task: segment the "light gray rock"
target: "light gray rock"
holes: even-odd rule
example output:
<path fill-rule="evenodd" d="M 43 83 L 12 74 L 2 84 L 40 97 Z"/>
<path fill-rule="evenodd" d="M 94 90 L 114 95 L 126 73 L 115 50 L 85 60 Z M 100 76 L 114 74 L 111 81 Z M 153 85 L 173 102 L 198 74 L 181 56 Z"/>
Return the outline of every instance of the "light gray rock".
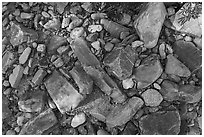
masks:
<path fill-rule="evenodd" d="M 27 61 L 32 49 L 29 47 L 27 47 L 23 52 L 19 58 L 19 63 L 22 64 L 23 64 Z"/>
<path fill-rule="evenodd" d="M 17 88 L 20 82 L 23 75 L 24 68 L 22 67 L 24 66 L 18 65 L 13 69 L 13 71 L 11 75 L 10 73 L 9 80 L 9 81 L 11 85 L 11 87 L 16 88 Z"/>
<path fill-rule="evenodd" d="M 86 121 L 86 117 L 84 113 L 82 113 L 84 112 L 80 113 L 74 116 L 71 122 L 71 126 L 74 128 L 75 128 L 82 124 Z"/>
<path fill-rule="evenodd" d="M 41 69 L 39 69 L 35 74 L 32 80 L 32 81 L 34 85 L 38 85 L 42 83 L 41 82 L 43 81 L 43 79 L 47 74 L 47 72 L 45 70 Z"/>

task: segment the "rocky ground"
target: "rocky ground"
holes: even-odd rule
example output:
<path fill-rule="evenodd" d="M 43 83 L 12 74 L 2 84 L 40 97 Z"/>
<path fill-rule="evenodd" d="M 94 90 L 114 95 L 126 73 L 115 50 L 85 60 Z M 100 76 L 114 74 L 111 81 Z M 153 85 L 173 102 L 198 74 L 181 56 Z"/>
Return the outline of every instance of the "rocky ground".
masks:
<path fill-rule="evenodd" d="M 125 135 L 134 134 L 141 135 L 145 134 L 182 135 L 200 135 L 202 127 L 202 66 L 202 30 L 201 26 L 202 8 L 201 3 L 91 3 L 79 3 L 70 2 L 56 3 L 44 2 L 40 3 L 32 2 L 4 3 L 2 5 L 2 123 L 2 134 L 11 135 L 22 134 L 77 135 Z"/>

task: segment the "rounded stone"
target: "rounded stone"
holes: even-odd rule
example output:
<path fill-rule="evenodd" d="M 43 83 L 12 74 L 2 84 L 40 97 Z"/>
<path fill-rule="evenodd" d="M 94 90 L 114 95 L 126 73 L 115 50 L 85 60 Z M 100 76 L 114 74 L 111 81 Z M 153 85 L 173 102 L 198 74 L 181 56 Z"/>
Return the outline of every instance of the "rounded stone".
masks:
<path fill-rule="evenodd" d="M 44 52 L 46 48 L 45 44 L 38 44 L 37 49 L 38 52 Z"/>
<path fill-rule="evenodd" d="M 72 39 L 78 38 L 83 35 L 84 31 L 84 28 L 82 27 L 79 27 L 75 28 L 71 31 L 70 36 Z"/>
<path fill-rule="evenodd" d="M 151 107 L 156 106 L 157 106 L 162 102 L 163 98 L 162 96 L 157 90 L 153 89 L 147 89 L 149 90 L 144 91 L 141 96 L 143 97 L 144 101 L 146 106 L 153 106 Z"/>
<path fill-rule="evenodd" d="M 75 115 L 72 120 L 71 122 L 71 126 L 74 128 L 77 127 L 82 124 L 86 121 L 86 117 L 84 113 L 80 113 L 76 115 Z"/>
<path fill-rule="evenodd" d="M 188 36 L 185 36 L 184 40 L 188 42 L 191 42 L 192 41 L 192 37 Z"/>

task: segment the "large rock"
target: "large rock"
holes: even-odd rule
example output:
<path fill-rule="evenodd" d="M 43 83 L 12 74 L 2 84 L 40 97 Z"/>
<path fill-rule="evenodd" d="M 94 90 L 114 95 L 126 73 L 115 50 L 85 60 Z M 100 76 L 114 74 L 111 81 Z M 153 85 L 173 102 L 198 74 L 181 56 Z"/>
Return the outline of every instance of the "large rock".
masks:
<path fill-rule="evenodd" d="M 38 37 L 38 35 L 36 31 L 25 27 L 15 22 L 11 22 L 10 37 L 10 43 L 14 46 L 15 46 L 19 45 L 25 42 L 30 43 L 36 41 L 37 41 Z"/>
<path fill-rule="evenodd" d="M 51 109 L 48 109 L 44 111 L 38 115 L 38 116 L 31 120 L 26 123 L 21 130 L 19 134 L 22 135 L 40 135 L 45 131 L 52 127 L 57 123 L 57 119 L 55 115 Z"/>
<path fill-rule="evenodd" d="M 67 80 L 56 71 L 54 71 L 52 75 L 50 77 L 45 83 L 46 89 L 47 87 L 48 92 L 55 103 L 57 107 L 61 113 L 64 113 L 73 109 L 77 107 L 80 102 L 83 98 L 84 97 L 80 94 L 78 92 Z"/>
<path fill-rule="evenodd" d="M 163 23 L 165 19 L 166 13 L 167 15 L 166 9 L 163 3 L 161 2 L 149 2 L 144 9 L 139 15 L 139 16 L 134 22 L 134 26 L 136 29 L 139 36 L 142 41 L 144 41 L 144 46 L 147 48 L 152 48 L 155 46 L 156 46 L 160 33 Z"/>
<path fill-rule="evenodd" d="M 63 36 L 53 35 L 50 40 L 48 46 L 47 44 L 47 48 L 48 52 L 51 52 L 57 50 L 59 47 L 67 42 L 66 38 L 62 37 Z"/>
<path fill-rule="evenodd" d="M 187 14 L 192 14 L 194 13 L 189 13 L 187 12 L 184 14 L 181 13 L 185 10 L 184 9 L 192 8 L 193 11 L 197 6 L 194 5 L 195 4 L 185 3 L 181 9 L 175 14 L 175 18 L 172 23 L 173 23 L 174 26 L 176 30 L 181 32 L 193 34 L 194 35 L 200 37 L 202 36 L 202 13 L 197 15 L 200 17 L 193 19 L 195 18 L 191 17 L 190 20 L 187 20 L 183 25 L 180 21 L 180 18 L 184 18 L 184 16 L 190 16 Z M 202 12 L 202 4 L 200 4 L 200 12 Z M 193 7 L 192 7 L 193 5 L 195 6 Z"/>
<path fill-rule="evenodd" d="M 167 57 L 167 61 L 165 69 L 165 71 L 167 74 L 171 74 L 182 77 L 189 77 L 191 74 L 190 70 L 181 62 L 171 54 L 170 53 Z"/>
<path fill-rule="evenodd" d="M 79 92 L 82 94 L 90 94 L 92 92 L 93 86 L 93 81 L 90 76 L 86 73 L 81 65 L 75 65 L 71 71 L 69 71 L 72 77 L 75 81 L 77 84 L 79 88 Z"/>
<path fill-rule="evenodd" d="M 2 73 L 5 73 L 9 67 L 13 64 L 15 60 L 14 55 L 12 52 L 8 51 L 3 55 L 2 62 Z"/>
<path fill-rule="evenodd" d="M 165 113 L 159 112 L 153 113 L 142 117 L 139 122 L 139 126 L 143 135 L 176 135 L 180 132 L 180 128 L 181 122 L 179 113 L 176 111 L 169 111 Z"/>
<path fill-rule="evenodd" d="M 132 75 L 132 70 L 135 62 L 136 56 L 135 52 L 132 50 L 130 46 L 126 46 L 126 48 L 120 47 L 115 49 L 108 54 L 107 55 L 104 59 L 104 64 L 110 68 L 108 70 L 118 77 L 120 80 L 124 80 L 125 79 Z"/>
<path fill-rule="evenodd" d="M 23 73 L 24 69 L 23 66 L 19 65 L 18 65 L 13 69 L 13 73 L 11 75 L 10 73 L 9 80 L 9 81 L 11 85 L 13 88 L 17 88 L 20 82 L 22 77 L 23 77 Z"/>
<path fill-rule="evenodd" d="M 151 55 L 144 59 L 139 67 L 135 68 L 134 73 L 134 77 L 138 83 L 137 84 L 137 88 L 139 89 L 147 87 L 150 85 L 159 78 L 163 71 L 163 69 L 159 60 L 158 55 L 152 54 Z"/>

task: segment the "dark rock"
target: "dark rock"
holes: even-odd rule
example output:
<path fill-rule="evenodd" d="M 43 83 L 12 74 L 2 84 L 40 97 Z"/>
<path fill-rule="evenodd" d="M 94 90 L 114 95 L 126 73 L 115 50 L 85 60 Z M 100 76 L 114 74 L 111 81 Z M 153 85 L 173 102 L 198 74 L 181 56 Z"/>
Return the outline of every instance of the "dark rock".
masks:
<path fill-rule="evenodd" d="M 8 108 L 9 106 L 9 101 L 6 96 L 2 95 L 2 120 L 3 120 L 11 116 L 11 114 L 12 114 L 10 109 Z"/>
<path fill-rule="evenodd" d="M 181 122 L 179 114 L 177 111 L 169 111 L 165 113 L 159 112 L 153 113 L 142 117 L 139 122 L 139 125 L 143 135 L 176 135 L 180 132 L 180 128 Z"/>
<path fill-rule="evenodd" d="M 138 133 L 136 126 L 131 122 L 128 122 L 124 130 L 123 129 L 122 135 L 136 135 L 136 133 Z"/>
<path fill-rule="evenodd" d="M 158 55 L 152 54 L 151 55 L 147 57 L 144 59 L 139 67 L 135 68 L 134 73 L 134 77 L 138 83 L 137 84 L 137 88 L 139 89 L 147 87 L 150 85 L 160 77 L 163 71 L 163 69 L 160 62 L 158 58 Z"/>
<path fill-rule="evenodd" d="M 22 135 L 40 135 L 45 131 L 52 127 L 53 126 L 57 123 L 57 117 L 56 119 L 55 115 L 51 109 L 48 109 L 44 111 L 38 115 L 38 116 L 31 120 L 26 123 L 21 130 L 19 134 Z"/>
<path fill-rule="evenodd" d="M 51 52 L 57 50 L 59 47 L 67 42 L 66 38 L 56 35 L 53 35 L 50 40 L 48 46 L 47 44 L 47 48 L 48 52 Z"/>
<path fill-rule="evenodd" d="M 78 92 L 67 80 L 56 71 L 53 72 L 53 73 L 45 83 L 46 89 L 47 87 L 48 92 L 53 100 L 60 111 L 61 113 L 65 113 L 66 111 L 70 111 L 72 109 L 76 108 L 79 103 L 83 98 L 84 97 L 80 94 Z"/>
<path fill-rule="evenodd" d="M 135 62 L 136 56 L 136 55 L 133 49 L 132 50 L 130 46 L 127 46 L 125 49 L 121 47 L 120 48 L 116 48 L 108 54 L 107 55 L 104 59 L 104 64 L 109 67 L 109 71 L 110 71 L 114 74 L 121 80 L 123 80 L 131 76 L 133 67 Z"/>

